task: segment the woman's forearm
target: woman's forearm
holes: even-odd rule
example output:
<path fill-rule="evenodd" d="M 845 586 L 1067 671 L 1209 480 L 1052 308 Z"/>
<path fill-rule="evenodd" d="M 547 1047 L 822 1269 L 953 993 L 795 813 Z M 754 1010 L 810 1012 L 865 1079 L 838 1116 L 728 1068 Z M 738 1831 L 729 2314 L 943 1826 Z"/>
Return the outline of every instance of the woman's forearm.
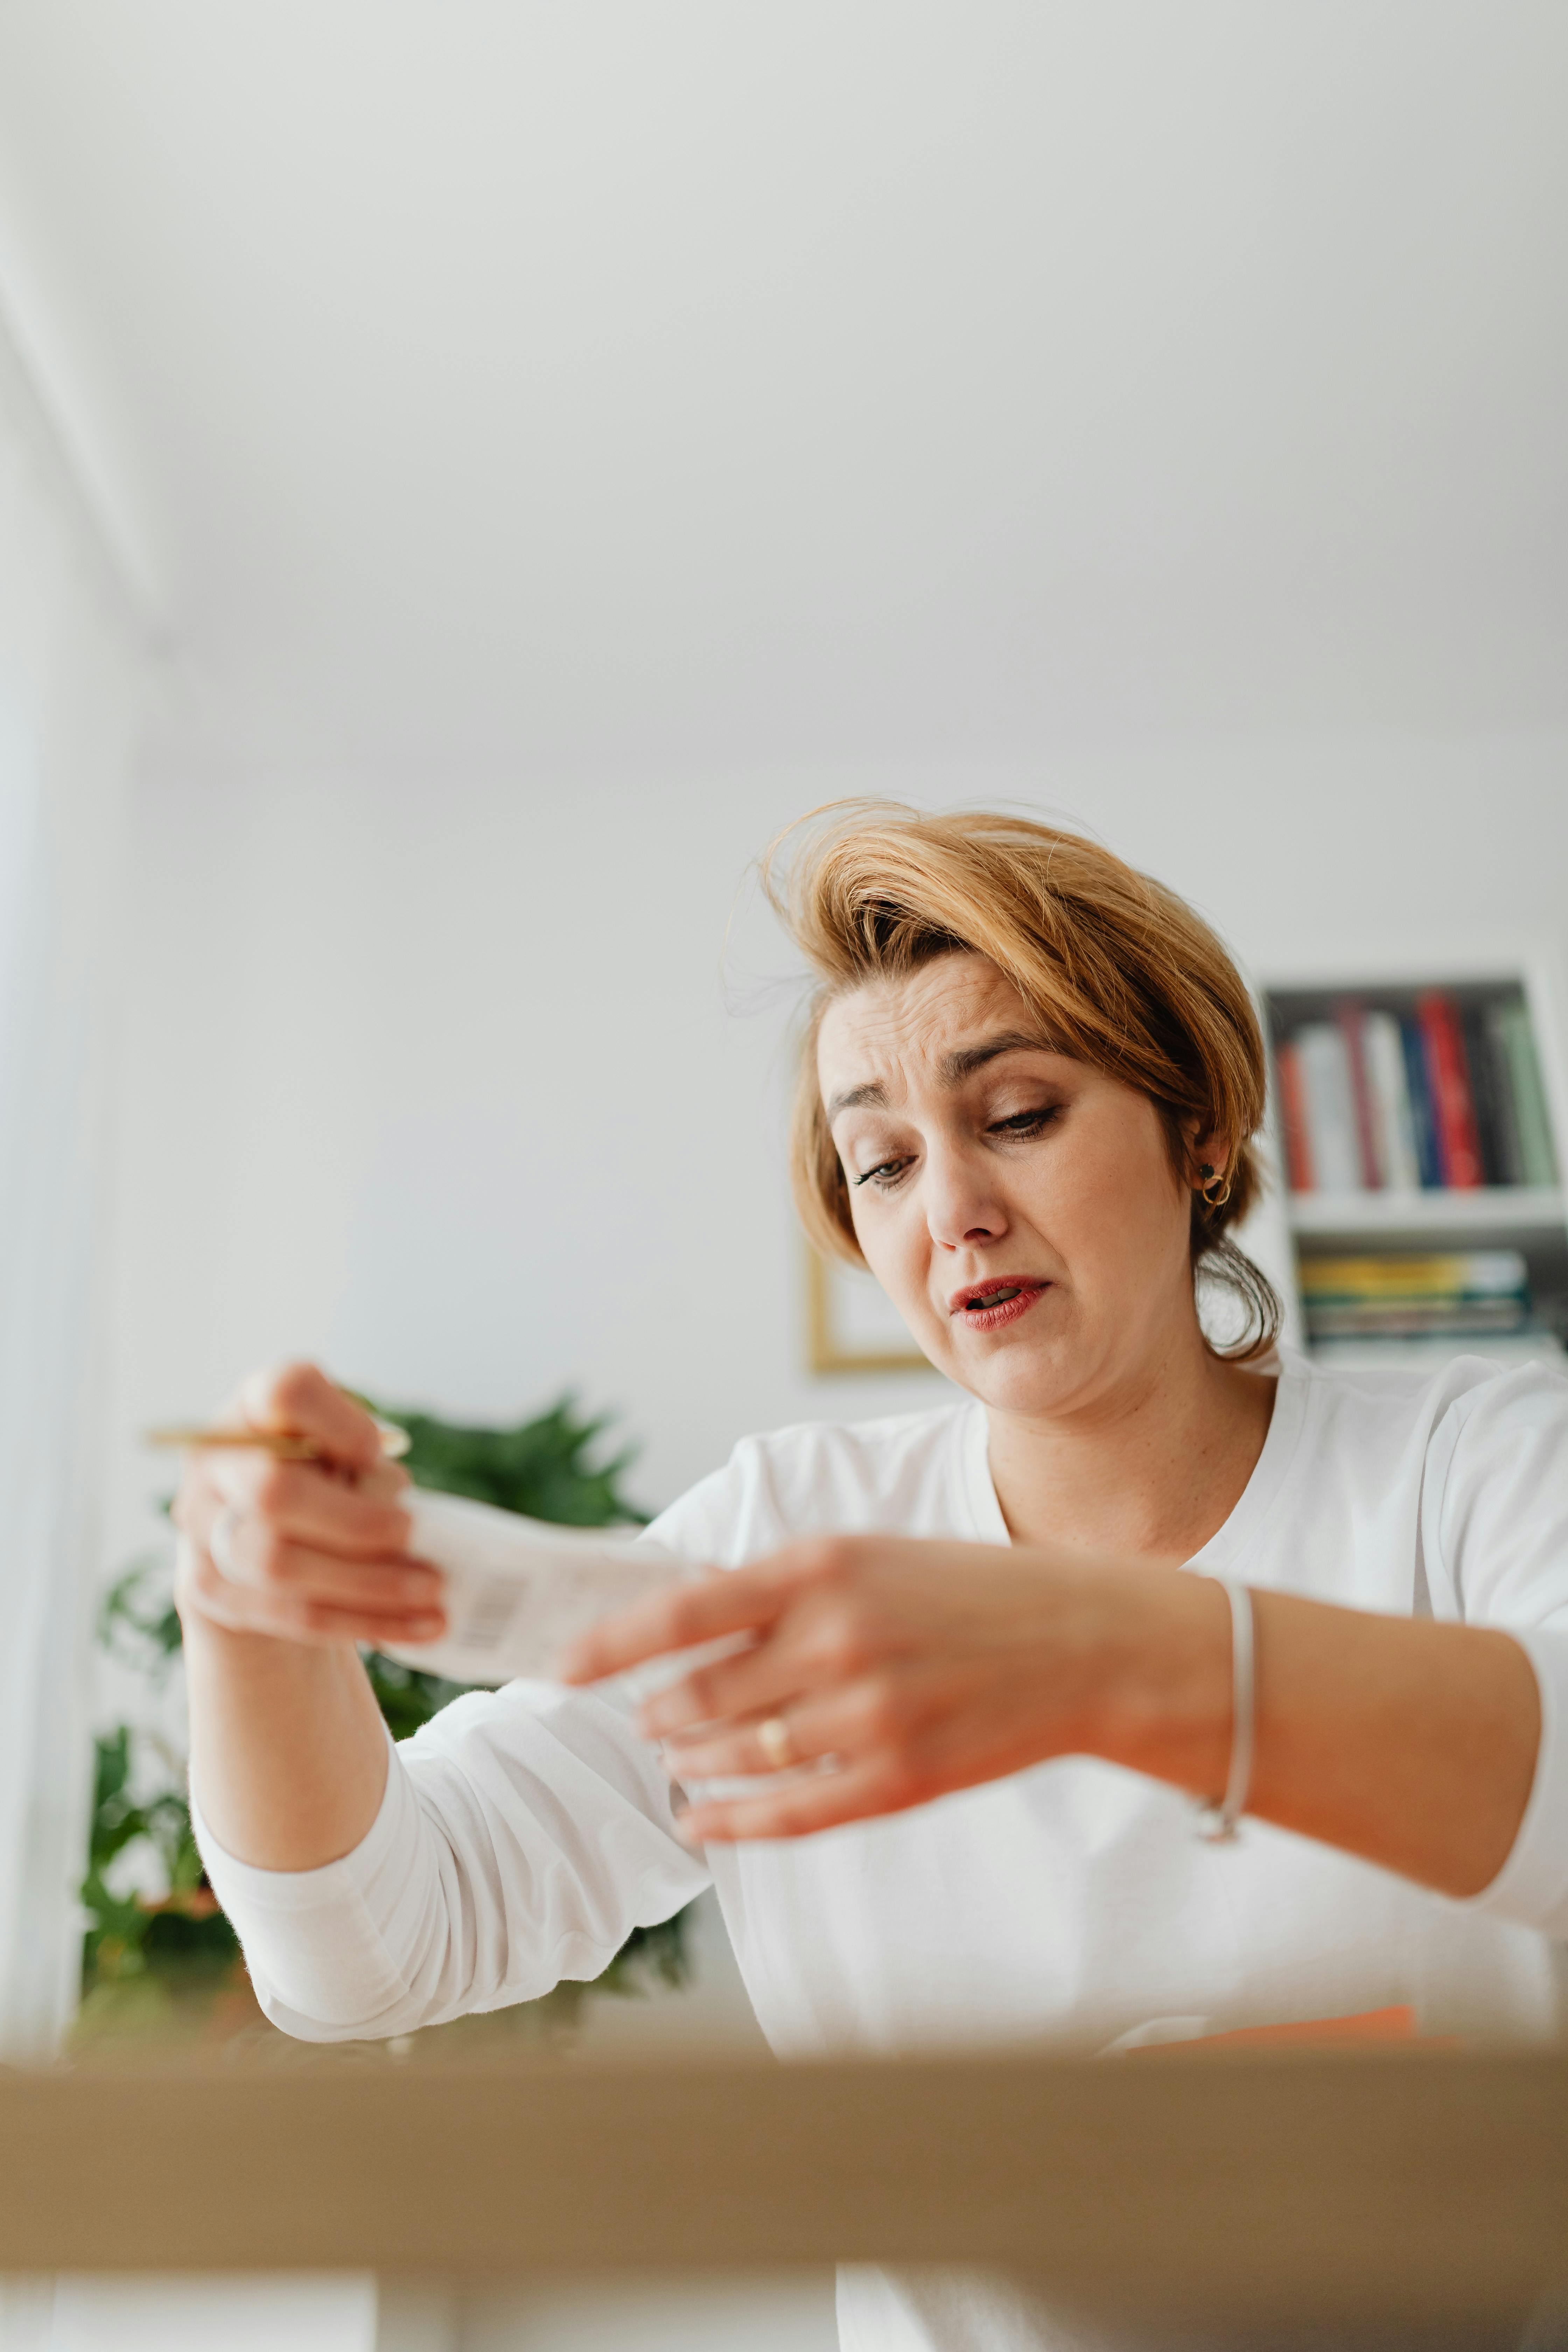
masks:
<path fill-rule="evenodd" d="M 1270 1591 L 1256 1591 L 1256 1746 L 1248 1812 L 1458 1897 L 1476 1895 L 1497 1876 L 1510 1852 L 1531 1792 L 1542 1726 L 1534 1672 L 1521 1645 L 1501 1631 L 1371 1614 Z M 1180 1617 L 1148 1655 L 1148 1705 L 1130 1706 L 1113 1724 L 1106 1747 L 1115 1759 L 1205 1794 L 1223 1788 L 1231 1735 L 1228 1617 L 1221 1590 L 1205 1580 L 1183 1578 Z M 1153 1699 L 1157 1685 L 1167 1694 L 1163 1710 Z"/>
<path fill-rule="evenodd" d="M 205 1822 L 219 1844 L 237 1859 L 265 1869 L 302 1872 L 338 1859 L 359 1843 L 374 1821 L 385 1786 L 387 1757 L 385 1732 L 365 1672 L 353 1645 L 310 1646 L 226 1628 L 192 1612 L 185 1620 L 184 1649 L 189 1695 L 192 1784 Z"/>
<path fill-rule="evenodd" d="M 182 1538 L 174 1581 L 188 1672 L 193 1789 L 212 1836 L 235 1859 L 276 1871 L 308 1871 L 349 1853 L 373 1824 L 386 1784 L 386 1733 L 356 1648 L 431 1638 L 444 1624 L 439 1572 L 407 1556 L 406 1475 L 384 1459 L 381 1430 L 368 1412 L 309 1364 L 292 1364 L 251 1379 L 226 1411 L 225 1423 L 291 1441 L 287 1459 L 254 1444 L 201 1448 L 189 1458 L 173 1514 Z"/>
<path fill-rule="evenodd" d="M 802 1546 L 747 1569 L 673 1588 L 593 1631 L 564 1665 L 568 1680 L 593 1681 L 666 1653 L 747 1632 L 749 1647 L 693 1673 L 644 1702 L 640 1721 L 682 1781 L 744 1777 L 744 1791 L 697 1800 L 685 1824 L 701 1841 L 796 1835 L 889 1812 L 1061 1756 L 1094 1754 L 1211 1799 L 1226 1789 L 1233 1730 L 1230 1608 L 1219 1582 L 1167 1566 L 1055 1556 L 1041 1550 L 859 1536 Z M 1500 1631 L 1377 1615 L 1266 1591 L 1254 1594 L 1257 1637 L 1256 1756 L 1247 1811 L 1458 1897 L 1477 1894 L 1500 1874 L 1517 1835 L 1532 1785 L 1542 1723 L 1534 1671 L 1521 1645 Z M 780 1771 L 780 1736 L 794 1764 L 831 1758 L 831 1771 Z"/>

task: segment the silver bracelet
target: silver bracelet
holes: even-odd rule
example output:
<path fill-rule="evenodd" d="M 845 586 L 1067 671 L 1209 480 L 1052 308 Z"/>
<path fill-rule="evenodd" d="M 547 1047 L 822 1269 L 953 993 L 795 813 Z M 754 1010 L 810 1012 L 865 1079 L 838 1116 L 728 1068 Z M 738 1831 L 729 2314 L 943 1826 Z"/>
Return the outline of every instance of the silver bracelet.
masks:
<path fill-rule="evenodd" d="M 1231 1613 L 1233 1709 L 1230 1761 L 1224 1796 L 1200 1804 L 1197 1834 L 1208 1843 L 1235 1843 L 1249 1794 L 1255 1738 L 1255 1698 L 1254 1624 L 1251 1594 L 1246 1585 L 1216 1578 L 1226 1594 Z"/>

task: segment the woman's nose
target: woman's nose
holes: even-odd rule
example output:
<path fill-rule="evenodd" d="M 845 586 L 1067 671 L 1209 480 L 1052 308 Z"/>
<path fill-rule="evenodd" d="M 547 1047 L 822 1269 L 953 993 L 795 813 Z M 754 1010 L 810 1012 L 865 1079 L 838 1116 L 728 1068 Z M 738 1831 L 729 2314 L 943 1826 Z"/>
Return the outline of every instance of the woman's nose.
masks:
<path fill-rule="evenodd" d="M 1008 1220 L 986 1177 L 990 1171 L 971 1166 L 962 1154 L 931 1154 L 928 1160 L 926 1209 L 928 1227 L 934 1243 L 949 1249 L 997 1239 L 1005 1232 Z"/>

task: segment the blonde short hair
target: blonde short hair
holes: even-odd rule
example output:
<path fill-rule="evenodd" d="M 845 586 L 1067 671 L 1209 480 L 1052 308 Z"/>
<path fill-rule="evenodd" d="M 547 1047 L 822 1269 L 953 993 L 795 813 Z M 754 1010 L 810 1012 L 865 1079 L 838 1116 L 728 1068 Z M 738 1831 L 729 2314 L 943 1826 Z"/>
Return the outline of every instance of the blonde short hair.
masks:
<path fill-rule="evenodd" d="M 1178 897 L 1089 838 L 1017 815 L 965 813 L 927 814 L 896 803 L 849 802 L 821 810 L 776 839 L 761 862 L 764 890 L 816 979 L 802 1038 L 790 1149 L 795 1201 L 810 1238 L 820 1251 L 861 1264 L 845 1176 L 829 1129 L 816 1072 L 816 1039 L 824 1010 L 835 998 L 872 980 L 898 981 L 933 958 L 957 950 L 983 954 L 1019 992 L 1056 1047 L 1142 1092 L 1162 1117 L 1173 1166 L 1183 1183 L 1195 1183 L 1188 1134 L 1211 1135 L 1224 1142 L 1229 1197 L 1213 1207 L 1194 1189 L 1191 1227 L 1192 1265 L 1237 1297 L 1247 1313 L 1244 1336 L 1224 1352 L 1242 1361 L 1266 1352 L 1279 1334 L 1281 1308 L 1271 1285 L 1227 1235 L 1258 1199 L 1263 1179 L 1253 1140 L 1265 1115 L 1266 1064 L 1262 1036 L 1247 989 L 1215 931 Z"/>

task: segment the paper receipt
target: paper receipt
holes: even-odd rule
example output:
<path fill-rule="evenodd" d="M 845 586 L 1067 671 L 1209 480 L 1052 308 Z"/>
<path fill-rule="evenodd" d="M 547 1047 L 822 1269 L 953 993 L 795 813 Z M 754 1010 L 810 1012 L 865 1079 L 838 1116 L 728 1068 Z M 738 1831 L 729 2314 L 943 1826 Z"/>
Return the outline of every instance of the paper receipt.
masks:
<path fill-rule="evenodd" d="M 443 1635 L 430 1643 L 388 1645 L 387 1654 L 408 1665 L 461 1683 L 496 1685 L 514 1677 L 552 1679 L 561 1650 L 601 1618 L 628 1607 L 689 1571 L 677 1556 L 613 1530 L 586 1530 L 540 1522 L 464 1497 L 416 1490 L 405 1498 L 413 1522 L 408 1551 L 443 1570 L 447 1626 Z"/>

